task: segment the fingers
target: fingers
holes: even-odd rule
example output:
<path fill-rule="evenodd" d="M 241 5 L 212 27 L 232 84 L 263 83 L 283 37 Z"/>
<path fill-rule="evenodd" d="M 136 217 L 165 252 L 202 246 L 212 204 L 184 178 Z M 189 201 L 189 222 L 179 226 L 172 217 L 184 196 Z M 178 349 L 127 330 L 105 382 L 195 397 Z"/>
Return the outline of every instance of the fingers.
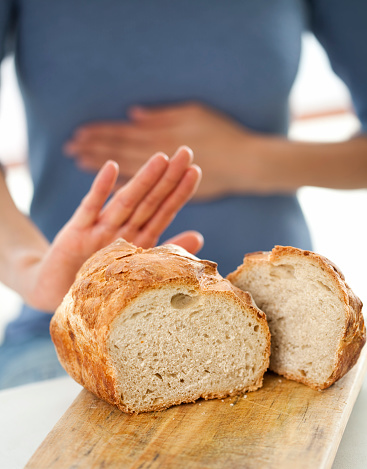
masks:
<path fill-rule="evenodd" d="M 75 160 L 78 167 L 87 171 L 96 171 L 102 167 L 106 160 L 110 159 L 119 162 L 121 174 L 127 177 L 133 176 L 138 170 L 148 159 L 153 152 L 149 149 L 145 149 L 143 145 L 133 145 L 126 143 L 117 144 L 113 142 L 88 142 L 81 144 L 74 143 L 68 144 L 68 148 L 72 148 L 73 154 L 69 153 Z"/>
<path fill-rule="evenodd" d="M 143 129 L 138 126 L 134 125 L 121 124 L 110 127 L 113 124 L 97 124 L 79 129 L 71 140 L 64 145 L 64 151 L 67 156 L 75 159 L 77 166 L 87 171 L 97 171 L 109 158 L 119 163 L 121 173 L 126 177 L 132 177 L 138 170 L 148 159 L 150 155 L 162 150 L 166 153 L 170 153 L 172 149 L 172 145 L 167 145 L 167 134 L 162 131 Z M 177 148 L 176 144 L 173 148 Z"/>
<path fill-rule="evenodd" d="M 66 144 L 65 148 L 66 152 L 72 152 L 72 146 L 69 146 L 69 143 L 81 145 L 84 144 L 96 142 L 112 142 L 116 144 L 128 140 L 135 141 L 139 141 L 151 140 L 154 136 L 154 132 L 133 123 L 102 123 L 100 124 L 90 124 L 77 129 L 71 140 Z"/>
<path fill-rule="evenodd" d="M 90 226 L 94 224 L 98 218 L 101 210 L 112 190 L 115 184 L 119 170 L 118 164 L 113 161 L 108 161 L 101 169 L 94 180 L 90 190 L 86 195 L 70 220 L 70 222 L 75 228 L 82 229 Z"/>
<path fill-rule="evenodd" d="M 181 197 L 185 202 L 187 192 L 191 191 L 191 185 L 195 184 L 197 170 L 196 169 L 188 175 L 185 174 L 193 160 L 193 154 L 190 148 L 185 147 L 181 147 L 170 160 L 170 164 L 161 180 L 154 186 L 150 192 L 141 203 L 129 221 L 129 229 L 137 232 L 141 227 L 146 224 L 166 200 L 171 193 L 175 190 L 175 203 L 179 203 L 178 197 Z"/>
<path fill-rule="evenodd" d="M 111 229 L 119 229 L 130 217 L 137 208 L 141 202 L 158 182 L 165 172 L 169 164 L 167 156 L 162 154 L 156 154 L 148 160 L 148 161 L 128 183 L 116 192 L 113 198 L 108 202 L 101 215 L 100 220 L 101 224 Z"/>
<path fill-rule="evenodd" d="M 203 247 L 204 243 L 204 239 L 200 232 L 192 231 L 188 231 L 179 234 L 174 237 L 168 240 L 163 244 L 175 244 L 185 249 L 190 253 L 195 254 Z"/>
<path fill-rule="evenodd" d="M 139 231 L 136 231 L 136 225 L 128 223 L 122 230 L 122 236 L 133 236 L 137 245 L 147 248 L 155 245 L 162 233 L 172 221 L 175 217 L 177 213 L 182 207 L 192 196 L 195 192 L 201 179 L 201 169 L 195 165 L 191 165 L 185 172 L 184 176 L 175 188 L 162 202 L 156 211 L 147 222 L 146 224 L 143 224 Z M 134 231 L 137 233 L 134 237 Z"/>

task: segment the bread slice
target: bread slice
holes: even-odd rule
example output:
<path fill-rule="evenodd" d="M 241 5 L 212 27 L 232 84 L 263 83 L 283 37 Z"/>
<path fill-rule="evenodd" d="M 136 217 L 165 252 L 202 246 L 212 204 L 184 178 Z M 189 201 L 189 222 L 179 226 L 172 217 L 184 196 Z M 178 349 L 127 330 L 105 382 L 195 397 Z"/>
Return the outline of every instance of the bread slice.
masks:
<path fill-rule="evenodd" d="M 250 295 L 239 290 L 217 273 L 216 264 L 198 259 L 177 246 L 168 245 L 146 250 L 135 247 L 122 239 L 94 254 L 81 268 L 73 285 L 56 312 L 51 322 L 51 333 L 61 364 L 74 379 L 99 397 L 128 413 L 135 413 L 164 409 L 170 406 L 199 399 L 221 398 L 257 389 L 262 385 L 263 375 L 269 365 L 270 335 L 264 313 L 257 308 Z"/>
<path fill-rule="evenodd" d="M 234 285 L 251 293 L 256 303 L 266 314 L 271 334 L 271 348 L 270 369 L 279 374 L 307 385 L 318 390 L 327 388 L 345 374 L 356 362 L 366 339 L 366 335 L 362 312 L 362 303 L 345 282 L 344 276 L 336 266 L 327 259 L 315 253 L 291 247 L 276 246 L 271 252 L 259 252 L 246 255 L 242 265 L 227 277 Z"/>

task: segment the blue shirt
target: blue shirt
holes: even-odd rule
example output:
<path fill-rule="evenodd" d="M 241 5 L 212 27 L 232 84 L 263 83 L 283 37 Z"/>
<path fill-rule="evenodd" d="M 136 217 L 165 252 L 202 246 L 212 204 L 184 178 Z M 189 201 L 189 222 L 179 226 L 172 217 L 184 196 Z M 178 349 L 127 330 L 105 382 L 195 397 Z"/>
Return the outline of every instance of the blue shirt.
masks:
<path fill-rule="evenodd" d="M 63 154 L 62 147 L 77 127 L 88 122 L 125 119 L 127 109 L 132 105 L 159 105 L 194 100 L 202 102 L 222 111 L 250 129 L 269 134 L 286 134 L 288 129 L 288 97 L 297 72 L 300 56 L 302 33 L 307 29 L 313 30 L 328 52 L 332 65 L 351 90 L 355 108 L 366 131 L 367 125 L 367 62 L 365 53 L 367 41 L 367 3 L 363 0 L 198 0 L 194 1 L 164 0 L 0 0 L 0 43 L 2 57 L 8 51 L 14 51 L 17 74 L 27 116 L 29 147 L 29 164 L 34 187 L 34 196 L 31 207 L 31 217 L 50 241 L 70 217 L 90 187 L 92 176 L 81 171 Z M 241 263 L 245 252 L 270 249 L 276 244 L 291 245 L 306 249 L 311 249 L 310 236 L 296 195 L 242 196 L 227 194 L 229 196 L 207 202 L 193 202 L 183 209 L 161 239 L 163 240 L 186 229 L 197 229 L 205 236 L 205 247 L 198 255 L 218 262 L 220 272 L 225 275 Z M 49 316 L 25 307 L 20 318 L 7 328 L 7 337 L 21 337 L 28 334 L 48 333 Z"/>

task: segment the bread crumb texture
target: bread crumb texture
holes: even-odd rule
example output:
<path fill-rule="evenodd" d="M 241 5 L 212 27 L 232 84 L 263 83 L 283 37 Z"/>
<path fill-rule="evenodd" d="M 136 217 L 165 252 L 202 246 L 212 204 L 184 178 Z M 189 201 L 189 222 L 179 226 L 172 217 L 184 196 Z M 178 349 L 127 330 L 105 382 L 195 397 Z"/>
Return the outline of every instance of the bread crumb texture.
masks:
<path fill-rule="evenodd" d="M 136 413 L 164 409 L 170 406 L 199 399 L 223 398 L 258 389 L 262 385 L 263 375 L 269 365 L 270 335 L 265 315 L 254 303 L 250 294 L 244 292 L 219 275 L 215 263 L 198 259 L 177 246 L 167 245 L 145 250 L 134 246 L 121 239 L 94 254 L 81 268 L 73 285 L 51 321 L 51 333 L 61 364 L 76 381 L 101 398 L 129 413 Z"/>
<path fill-rule="evenodd" d="M 339 269 L 327 259 L 315 253 L 290 247 L 277 246 L 270 252 L 259 252 L 246 255 L 243 264 L 227 278 L 236 286 L 251 293 L 258 307 L 265 312 L 271 333 L 271 353 L 270 368 L 275 372 L 288 378 L 304 383 L 315 389 L 325 389 L 339 379 L 357 362 L 360 352 L 366 341 L 366 334 L 362 311 L 362 303 L 349 287 Z"/>

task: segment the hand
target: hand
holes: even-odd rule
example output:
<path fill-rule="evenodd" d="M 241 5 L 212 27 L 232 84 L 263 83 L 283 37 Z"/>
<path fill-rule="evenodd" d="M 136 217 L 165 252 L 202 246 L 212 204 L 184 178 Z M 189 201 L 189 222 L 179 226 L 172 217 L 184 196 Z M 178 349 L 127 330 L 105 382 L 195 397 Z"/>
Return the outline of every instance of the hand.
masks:
<path fill-rule="evenodd" d="M 91 188 L 70 220 L 59 233 L 48 249 L 38 255 L 23 259 L 24 280 L 26 284 L 24 297 L 29 304 L 39 309 L 53 311 L 59 304 L 74 280 L 76 274 L 83 262 L 97 250 L 121 237 L 139 246 L 147 248 L 155 245 L 164 229 L 168 226 L 178 211 L 194 193 L 199 183 L 201 172 L 197 166 L 192 164 L 193 156 L 191 150 L 182 146 L 170 160 L 162 153 L 154 155 L 127 184 L 117 191 L 108 203 L 104 205 L 114 186 L 118 173 L 118 165 L 111 161 L 106 162 L 95 179 Z M 185 232 L 170 240 L 194 253 L 202 246 L 202 236 L 196 232 Z"/>
<path fill-rule="evenodd" d="M 130 110 L 130 122 L 89 124 L 77 129 L 71 141 L 66 144 L 65 150 L 68 155 L 74 157 L 78 166 L 91 171 L 98 170 L 108 158 L 116 160 L 120 165 L 121 175 L 126 178 L 131 177 L 142 163 L 146 161 L 147 156 L 153 152 L 160 150 L 170 153 L 182 143 L 189 145 L 195 151 L 195 157 L 203 172 L 203 179 L 197 192 L 197 197 L 214 197 L 229 193 L 258 191 L 259 177 L 253 177 L 258 162 L 252 147 L 257 138 L 244 127 L 228 117 L 201 104 L 189 103 L 158 108 L 145 108 L 135 107 Z"/>

